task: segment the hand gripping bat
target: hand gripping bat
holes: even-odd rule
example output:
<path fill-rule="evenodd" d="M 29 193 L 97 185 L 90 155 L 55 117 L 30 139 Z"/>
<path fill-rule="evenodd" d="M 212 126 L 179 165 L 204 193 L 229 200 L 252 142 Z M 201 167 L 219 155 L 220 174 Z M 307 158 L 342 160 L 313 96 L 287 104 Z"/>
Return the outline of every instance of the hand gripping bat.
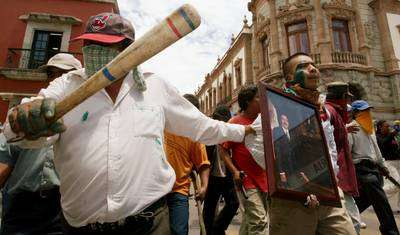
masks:
<path fill-rule="evenodd" d="M 177 41 L 197 28 L 201 24 L 201 19 L 195 8 L 188 4 L 186 4 L 176 10 L 170 15 L 140 38 L 134 42 L 104 67 L 93 75 L 85 82 L 74 91 L 56 104 L 55 115 L 53 120 L 57 120 L 75 107 L 94 94 L 116 81 L 122 78 L 133 68 L 141 64 Z"/>

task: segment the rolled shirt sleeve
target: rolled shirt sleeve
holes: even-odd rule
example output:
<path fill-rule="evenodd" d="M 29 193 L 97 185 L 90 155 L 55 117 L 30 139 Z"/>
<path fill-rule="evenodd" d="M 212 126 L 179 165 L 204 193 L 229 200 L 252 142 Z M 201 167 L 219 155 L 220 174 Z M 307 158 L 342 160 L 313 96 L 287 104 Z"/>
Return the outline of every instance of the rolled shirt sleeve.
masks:
<path fill-rule="evenodd" d="M 193 163 L 197 171 L 198 170 L 204 166 L 209 166 L 210 164 L 209 160 L 208 159 L 206 149 L 204 145 L 196 142 L 193 142 L 191 149 L 191 153 L 190 154 L 191 160 Z"/>
<path fill-rule="evenodd" d="M 193 140 L 209 145 L 213 145 L 227 141 L 242 142 L 245 135 L 245 127 L 242 125 L 225 123 L 225 122 L 214 120 L 206 116 L 188 101 L 179 94 L 176 89 L 165 82 L 166 101 L 164 105 L 166 129 L 174 134 L 187 137 Z"/>

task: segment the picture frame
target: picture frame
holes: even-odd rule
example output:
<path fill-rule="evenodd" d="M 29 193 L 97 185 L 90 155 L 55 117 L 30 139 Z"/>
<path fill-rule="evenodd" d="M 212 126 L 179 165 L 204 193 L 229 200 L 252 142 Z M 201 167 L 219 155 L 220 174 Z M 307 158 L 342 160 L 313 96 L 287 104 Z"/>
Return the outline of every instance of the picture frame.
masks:
<path fill-rule="evenodd" d="M 265 158 L 269 193 L 271 197 L 275 197 L 302 202 L 306 202 L 307 196 L 313 194 L 317 197 L 321 205 L 341 207 L 341 203 L 328 148 L 319 113 L 319 109 L 315 106 L 306 102 L 291 94 L 285 93 L 281 90 L 271 86 L 263 82 L 258 83 L 260 98 L 260 104 Z"/>

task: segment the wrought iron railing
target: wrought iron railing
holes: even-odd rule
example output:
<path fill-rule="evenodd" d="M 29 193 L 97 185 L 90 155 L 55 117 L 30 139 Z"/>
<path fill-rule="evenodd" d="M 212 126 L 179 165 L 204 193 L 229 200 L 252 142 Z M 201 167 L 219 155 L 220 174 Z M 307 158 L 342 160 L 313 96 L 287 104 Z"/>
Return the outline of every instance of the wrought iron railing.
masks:
<path fill-rule="evenodd" d="M 81 59 L 82 53 L 70 52 L 57 51 L 51 50 L 38 50 L 18 48 L 8 48 L 8 52 L 6 64 L 6 67 L 11 68 L 33 69 L 37 69 L 40 66 L 47 63 L 48 59 L 49 59 L 54 55 L 58 53 L 68 53 L 73 55 L 79 59 Z"/>
<path fill-rule="evenodd" d="M 363 55 L 350 52 L 334 52 L 330 55 L 332 55 L 332 62 L 335 63 L 353 63 L 365 65 L 367 64 L 366 59 L 367 58 Z"/>

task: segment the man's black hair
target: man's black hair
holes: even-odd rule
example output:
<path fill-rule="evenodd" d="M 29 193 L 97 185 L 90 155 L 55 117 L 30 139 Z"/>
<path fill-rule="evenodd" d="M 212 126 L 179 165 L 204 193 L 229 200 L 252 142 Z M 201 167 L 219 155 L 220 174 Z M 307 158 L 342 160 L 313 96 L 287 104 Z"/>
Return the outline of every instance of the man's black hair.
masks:
<path fill-rule="evenodd" d="M 219 104 L 215 109 L 212 115 L 212 118 L 217 120 L 227 122 L 231 117 L 231 115 L 229 107 L 225 104 Z"/>
<path fill-rule="evenodd" d="M 198 99 L 195 95 L 191 94 L 186 94 L 184 95 L 183 96 L 183 97 L 193 104 L 198 110 L 200 108 L 200 104 Z"/>
<path fill-rule="evenodd" d="M 376 124 L 376 134 L 382 134 L 382 129 L 385 122 L 386 124 L 386 121 L 384 120 L 379 120 Z"/>
<path fill-rule="evenodd" d="M 258 93 L 258 89 L 257 86 L 253 85 L 248 85 L 250 86 L 243 87 L 240 91 L 238 95 L 238 103 L 241 111 L 243 111 L 247 110 L 248 106 L 248 105 L 254 98 L 257 94 Z"/>
<path fill-rule="evenodd" d="M 310 57 L 310 55 L 306 53 L 302 52 L 298 52 L 294 54 L 289 56 L 289 57 L 285 59 L 283 65 L 282 64 L 283 77 L 286 79 L 288 75 L 288 70 L 289 68 L 287 67 L 289 62 L 290 61 L 294 58 L 298 56 L 302 55 Z"/>

